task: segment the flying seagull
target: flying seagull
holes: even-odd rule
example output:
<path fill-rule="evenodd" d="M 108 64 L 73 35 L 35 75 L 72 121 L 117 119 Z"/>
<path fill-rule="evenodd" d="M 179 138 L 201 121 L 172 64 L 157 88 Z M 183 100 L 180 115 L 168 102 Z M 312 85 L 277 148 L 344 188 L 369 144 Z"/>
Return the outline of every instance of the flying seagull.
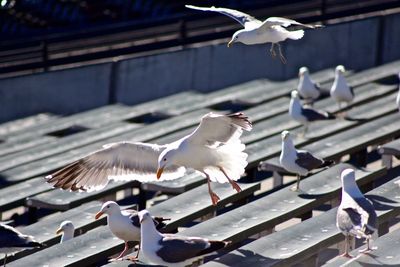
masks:
<path fill-rule="evenodd" d="M 291 93 L 291 100 L 289 106 L 289 114 L 293 120 L 297 121 L 304 126 L 303 137 L 307 133 L 308 127 L 311 122 L 323 120 L 331 120 L 336 118 L 336 116 L 328 112 L 314 109 L 312 107 L 302 106 L 297 91 L 293 90 Z"/>
<path fill-rule="evenodd" d="M 62 236 L 60 242 L 61 243 L 65 242 L 73 238 L 74 236 L 75 227 L 71 221 L 63 221 L 60 225 L 60 227 L 56 230 L 56 234 L 61 234 L 62 232 Z"/>
<path fill-rule="evenodd" d="M 47 182 L 51 183 L 54 187 L 76 191 L 80 190 L 87 191 L 98 190 L 105 187 L 110 179 L 117 180 L 137 180 L 141 182 L 149 182 L 160 178 L 164 172 L 164 179 L 175 179 L 183 176 L 186 168 L 191 168 L 200 172 L 207 178 L 209 192 L 214 206 L 220 199 L 211 189 L 211 181 L 222 183 L 229 182 L 236 191 L 240 192 L 241 188 L 235 181 L 239 179 L 244 172 L 247 165 L 247 154 L 243 152 L 245 146 L 240 139 L 243 130 L 249 131 L 253 128 L 251 123 L 243 113 L 238 113 L 227 115 L 209 113 L 202 117 L 200 124 L 192 133 L 170 144 L 162 145 L 145 143 L 121 142 L 106 145 L 101 149 L 72 163 L 60 170 L 46 177 Z"/>
<path fill-rule="evenodd" d="M 204 238 L 196 237 L 188 237 L 171 234 L 163 234 L 158 232 L 147 209 L 139 212 L 139 217 L 141 225 L 141 246 L 142 252 L 146 258 L 153 263 L 164 266 L 175 267 L 187 266 L 191 264 L 195 261 L 202 258 L 208 254 L 227 246 L 231 242 L 209 240 Z"/>
<path fill-rule="evenodd" d="M 205 7 L 199 7 L 191 5 L 186 5 L 187 8 L 204 11 L 208 11 L 217 12 L 230 17 L 240 23 L 245 28 L 235 32 L 232 37 L 231 41 L 228 43 L 228 47 L 235 42 L 240 42 L 248 45 L 268 43 L 271 43 L 270 53 L 273 57 L 277 56 L 273 45 L 277 44 L 279 51 L 280 58 L 283 63 L 286 63 L 286 60 L 282 53 L 280 43 L 278 43 L 287 39 L 297 40 L 302 38 L 304 34 L 304 30 L 289 31 L 285 28 L 291 25 L 294 25 L 313 29 L 322 27 L 322 25 L 303 24 L 294 20 L 278 17 L 271 17 L 263 21 L 261 21 L 243 12 L 227 8 Z"/>
<path fill-rule="evenodd" d="M 111 232 L 117 237 L 125 242 L 124 250 L 120 254 L 120 255 L 110 261 L 118 260 L 123 257 L 129 248 L 128 243 L 130 241 L 140 241 L 140 225 L 139 221 L 138 212 L 134 210 L 121 210 L 120 206 L 116 202 L 108 201 L 103 204 L 99 212 L 95 216 L 96 220 L 100 218 L 103 214 L 107 215 L 108 226 Z M 153 223 L 157 229 L 162 229 L 165 225 L 164 221 L 169 220 L 159 217 L 153 217 Z M 133 261 L 137 260 L 139 254 L 140 246 L 137 253 L 136 257 L 129 257 L 129 259 Z"/>
<path fill-rule="evenodd" d="M 279 160 L 281 166 L 289 172 L 297 174 L 297 182 L 294 190 L 298 191 L 300 187 L 300 176 L 307 176 L 311 170 L 321 168 L 332 165 L 335 162 L 331 161 L 325 161 L 313 155 L 309 152 L 304 150 L 297 150 L 294 145 L 289 132 L 285 130 L 281 133 L 282 141 L 282 148 Z"/>
<path fill-rule="evenodd" d="M 10 226 L 4 224 L 0 224 L 0 253 L 5 253 L 4 266 L 6 265 L 7 258 L 7 254 L 12 254 L 21 250 L 26 249 L 39 248 L 44 246 L 43 244 L 35 241 L 32 236 L 24 235 L 14 228 Z"/>
<path fill-rule="evenodd" d="M 341 109 L 341 103 L 345 102 L 346 103 L 348 104 L 352 102 L 354 98 L 354 92 L 352 87 L 348 85 L 348 84 L 345 77 L 344 78 L 345 69 L 343 65 L 338 65 L 335 70 L 335 76 L 333 84 L 331 88 L 330 93 L 331 96 L 338 104 L 339 109 Z"/>
<path fill-rule="evenodd" d="M 321 93 L 319 85 L 317 83 L 313 82 L 309 74 L 309 71 L 307 67 L 301 67 L 299 70 L 299 81 L 298 85 L 297 90 L 299 94 L 306 102 L 311 104 L 320 97 Z"/>
<path fill-rule="evenodd" d="M 353 169 L 346 169 L 341 172 L 342 190 L 342 199 L 337 211 L 337 220 L 336 224 L 339 229 L 345 236 L 345 252 L 341 256 L 352 258 L 352 257 L 349 253 L 349 237 L 354 236 L 358 238 L 365 238 L 367 243 L 367 248 L 360 252 L 366 252 L 370 251 L 370 243 L 371 235 L 374 233 L 376 226 L 377 215 L 371 202 L 365 198 L 359 189 L 355 181 L 355 174 Z"/>

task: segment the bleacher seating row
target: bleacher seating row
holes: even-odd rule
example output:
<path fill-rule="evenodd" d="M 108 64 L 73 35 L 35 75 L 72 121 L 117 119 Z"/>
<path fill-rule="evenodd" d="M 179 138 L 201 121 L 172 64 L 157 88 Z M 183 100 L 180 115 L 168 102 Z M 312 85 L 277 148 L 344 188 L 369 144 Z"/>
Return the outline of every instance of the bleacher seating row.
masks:
<path fill-rule="evenodd" d="M 15 211 L 21 214 L 12 216 L 20 230 L 47 244 L 42 250 L 24 250 L 8 258 L 9 266 L 102 266 L 129 266 L 129 261 L 107 263 L 108 258 L 123 249 L 123 242 L 112 235 L 105 224 L 105 219 L 95 221 L 94 216 L 103 201 L 112 199 L 130 206 L 138 204 L 140 208 L 147 208 L 152 214 L 168 218 L 166 229 L 186 235 L 233 241 L 220 255 L 208 256 L 206 266 L 286 266 L 302 262 L 316 263 L 319 253 L 342 242 L 344 238 L 335 227 L 335 208 L 339 202 L 341 185 L 339 175 L 344 168 L 355 168 L 358 185 L 373 201 L 379 215 L 379 238 L 375 241 L 378 247 L 372 254 L 386 259 L 391 264 L 400 264 L 399 258 L 386 258 L 392 252 L 379 250 L 396 242 L 395 238 L 388 236 L 389 226 L 400 211 L 397 182 L 400 168 L 391 158 L 399 155 L 400 117 L 395 101 L 399 88 L 397 75 L 400 70 L 400 61 L 356 73 L 349 72 L 347 79 L 354 88 L 356 97 L 347 111 L 348 119 L 339 118 L 332 122 L 317 122 L 310 126 L 307 138 L 296 135 L 301 132 L 300 125 L 287 115 L 290 91 L 296 87 L 297 79 L 277 83 L 266 80 L 258 80 L 207 94 L 188 92 L 134 106 L 112 105 L 66 117 L 43 114 L 0 125 L 0 219 L 8 220 Z M 210 111 L 227 113 L 241 110 L 254 123 L 254 130 L 243 135 L 249 162 L 245 176 L 239 181 L 243 191 L 238 194 L 226 184 L 212 185 L 221 200 L 216 207 L 212 206 L 208 195 L 204 193 L 206 189 L 205 178 L 191 172 L 181 179 L 156 183 L 114 182 L 98 192 L 86 193 L 75 193 L 52 189 L 43 179 L 45 175 L 84 155 L 100 148 L 103 144 L 124 140 L 165 143 L 185 135 L 195 127 L 202 115 Z M 318 171 L 303 180 L 301 194 L 288 190 L 293 181 L 278 174 L 286 174 L 276 162 L 281 149 L 280 132 L 286 129 L 292 132 L 297 147 L 306 149 L 325 159 L 335 160 L 338 164 L 328 169 Z M 77 237 L 60 245 L 55 232 L 60 222 L 67 219 L 75 224 Z M 330 89 L 334 70 L 324 70 L 312 76 L 325 88 Z M 335 113 L 342 112 L 332 100 L 327 97 L 316 102 L 315 106 Z M 302 220 L 282 230 L 279 226 L 297 218 Z M 361 256 L 354 261 L 370 262 L 374 259 Z M 380 152 L 386 160 L 382 166 L 376 152 Z M 333 259 L 326 264 L 336 264 L 344 259 Z M 146 259 L 141 259 L 137 266 L 146 265 Z"/>

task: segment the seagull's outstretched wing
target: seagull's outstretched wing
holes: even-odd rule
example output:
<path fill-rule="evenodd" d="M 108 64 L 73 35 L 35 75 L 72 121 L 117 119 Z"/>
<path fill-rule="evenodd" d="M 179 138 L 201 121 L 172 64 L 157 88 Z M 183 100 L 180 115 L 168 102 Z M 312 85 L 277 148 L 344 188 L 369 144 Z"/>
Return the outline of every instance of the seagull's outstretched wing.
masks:
<path fill-rule="evenodd" d="M 314 29 L 315 28 L 320 28 L 324 26 L 316 24 L 315 25 L 309 24 L 303 24 L 294 20 L 280 17 L 270 17 L 264 21 L 260 27 L 260 29 L 263 29 L 268 28 L 272 26 L 280 26 L 287 27 L 291 25 L 295 25 L 302 26 L 302 27 Z"/>
<path fill-rule="evenodd" d="M 0 224 L 0 248 L 27 248 L 42 247 L 43 245 L 35 241 L 34 240 L 32 236 L 25 235 L 21 233 L 14 228 L 10 226 L 2 224 Z"/>
<path fill-rule="evenodd" d="M 154 144 L 123 142 L 119 142 L 106 145 L 101 150 L 97 151 L 70 164 L 58 171 L 46 177 L 47 182 L 53 184 L 54 187 L 74 191 L 93 191 L 102 189 L 108 184 L 109 179 L 118 180 L 137 180 L 142 182 L 146 182 L 156 180 L 156 173 L 158 165 L 158 160 L 159 154 L 167 147 Z M 172 166 L 164 169 L 165 175 L 161 178 L 165 180 L 181 177 L 184 174 L 185 168 L 176 166 Z"/>
<path fill-rule="evenodd" d="M 202 145 L 207 145 L 212 146 L 217 145 L 221 143 L 227 143 L 233 141 L 238 141 L 244 129 L 244 130 L 249 131 L 252 129 L 252 125 L 246 116 L 242 113 L 236 113 L 228 115 L 224 115 L 216 114 L 211 112 L 202 117 L 201 123 L 187 139 L 189 142 Z"/>
<path fill-rule="evenodd" d="M 185 5 L 185 7 L 192 9 L 204 11 L 208 11 L 217 12 L 230 17 L 237 21 L 246 28 L 256 26 L 254 25 L 259 25 L 263 22 L 245 13 L 236 10 L 225 8 L 217 8 L 213 6 L 211 7 L 199 7 L 191 5 Z"/>

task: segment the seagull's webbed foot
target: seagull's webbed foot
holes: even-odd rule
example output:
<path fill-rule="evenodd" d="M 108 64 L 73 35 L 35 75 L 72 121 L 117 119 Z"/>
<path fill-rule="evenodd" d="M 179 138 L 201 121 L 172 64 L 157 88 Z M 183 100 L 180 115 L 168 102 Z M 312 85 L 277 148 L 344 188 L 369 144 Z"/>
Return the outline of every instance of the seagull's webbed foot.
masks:
<path fill-rule="evenodd" d="M 128 248 L 128 244 L 129 243 L 125 242 L 125 246 L 123 251 L 115 258 L 113 258 L 109 259 L 109 262 L 118 261 L 118 260 L 122 260 L 122 258 L 125 254 L 129 247 Z"/>
<path fill-rule="evenodd" d="M 242 191 L 241 187 L 233 180 L 228 176 L 224 169 L 225 168 L 219 167 L 220 170 L 224 175 L 232 186 L 238 193 Z"/>
<path fill-rule="evenodd" d="M 341 253 L 340 257 L 353 258 L 348 252 L 346 252 L 342 254 Z"/>
<path fill-rule="evenodd" d="M 133 262 L 136 262 L 140 259 L 136 256 L 128 256 L 127 255 L 126 260 L 129 260 Z"/>
<path fill-rule="evenodd" d="M 210 197 L 211 197 L 212 205 L 214 206 L 218 205 L 217 204 L 220 200 L 219 196 L 215 193 L 213 191 L 209 191 Z"/>
<path fill-rule="evenodd" d="M 364 254 L 369 252 L 373 250 L 372 249 L 370 246 L 369 239 L 367 239 L 367 247 L 365 249 L 359 250 L 359 252 Z"/>

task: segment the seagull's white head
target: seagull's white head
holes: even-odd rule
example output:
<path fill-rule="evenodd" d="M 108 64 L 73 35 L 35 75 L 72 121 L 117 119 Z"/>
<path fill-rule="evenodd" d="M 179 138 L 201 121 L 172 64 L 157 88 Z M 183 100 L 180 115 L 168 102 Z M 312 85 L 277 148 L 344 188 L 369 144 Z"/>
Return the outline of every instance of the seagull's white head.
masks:
<path fill-rule="evenodd" d="M 294 99 L 299 97 L 298 94 L 299 93 L 295 90 L 291 91 L 291 98 Z"/>
<path fill-rule="evenodd" d="M 338 65 L 335 70 L 337 74 L 338 73 L 344 74 L 345 72 L 345 67 L 342 65 Z"/>
<path fill-rule="evenodd" d="M 299 77 L 301 77 L 305 75 L 306 73 L 307 75 L 309 71 L 308 68 L 303 66 L 303 68 L 302 66 L 299 70 Z"/>
<path fill-rule="evenodd" d="M 341 173 L 341 179 L 343 188 L 348 189 L 350 189 L 356 186 L 355 179 L 355 173 L 353 169 L 347 168 L 349 169 L 344 169 Z"/>
<path fill-rule="evenodd" d="M 179 156 L 178 150 L 175 148 L 168 148 L 161 152 L 158 159 L 157 180 L 158 178 L 159 180 L 165 168 L 169 166 L 174 165 L 177 163 Z"/>
<path fill-rule="evenodd" d="M 242 37 L 246 34 L 246 30 L 245 32 L 242 28 L 242 30 L 240 30 L 234 33 L 231 39 L 228 43 L 227 46 L 230 47 L 233 43 L 238 42 L 242 42 L 242 41 L 244 37 Z"/>
<path fill-rule="evenodd" d="M 289 137 L 290 139 L 290 132 L 286 130 L 284 130 L 281 134 L 282 141 L 284 141 L 288 139 Z"/>
<path fill-rule="evenodd" d="M 56 234 L 60 234 L 64 232 L 65 233 L 73 233 L 75 229 L 74 226 L 71 221 L 63 221 L 60 225 L 58 229 L 56 230 Z"/>
<path fill-rule="evenodd" d="M 113 201 L 106 201 L 102 206 L 99 212 L 97 214 L 96 212 L 95 218 L 96 220 L 100 218 L 103 214 L 109 215 L 109 216 L 113 214 L 117 214 L 121 212 L 120 206 L 115 202 Z"/>
<path fill-rule="evenodd" d="M 145 221 L 149 220 L 153 220 L 150 214 L 147 210 L 143 210 L 138 213 L 139 220 L 141 224 Z"/>

